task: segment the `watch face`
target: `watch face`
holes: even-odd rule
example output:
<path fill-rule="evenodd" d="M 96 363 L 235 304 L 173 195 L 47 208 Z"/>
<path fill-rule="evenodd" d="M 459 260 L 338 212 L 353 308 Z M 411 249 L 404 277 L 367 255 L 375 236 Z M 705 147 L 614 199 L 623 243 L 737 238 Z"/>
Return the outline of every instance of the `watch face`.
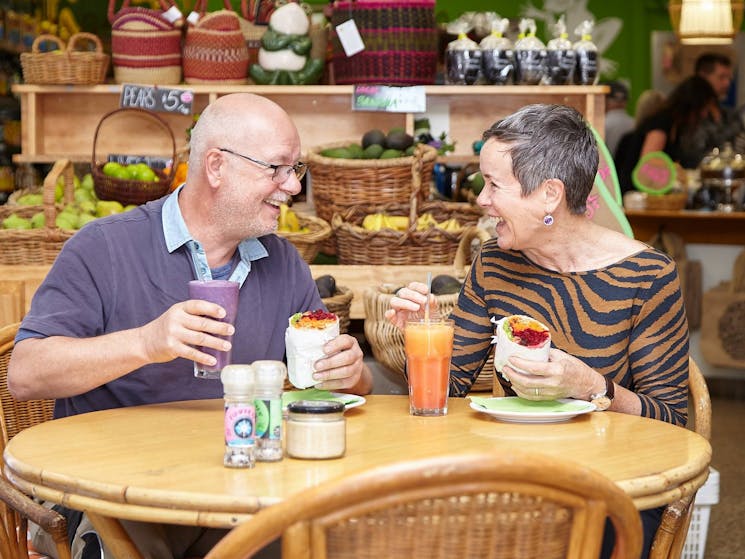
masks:
<path fill-rule="evenodd" d="M 609 397 L 604 395 L 597 398 L 592 399 L 591 401 L 596 407 L 598 411 L 602 411 L 606 410 L 610 407 L 611 401 Z"/>

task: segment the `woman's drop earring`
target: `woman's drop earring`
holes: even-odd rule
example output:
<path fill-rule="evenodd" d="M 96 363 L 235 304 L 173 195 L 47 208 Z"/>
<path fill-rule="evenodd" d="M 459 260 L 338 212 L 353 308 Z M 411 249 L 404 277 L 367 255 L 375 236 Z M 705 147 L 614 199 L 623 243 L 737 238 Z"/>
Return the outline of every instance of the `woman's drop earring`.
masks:
<path fill-rule="evenodd" d="M 553 216 L 549 213 L 548 213 L 544 216 L 543 220 L 543 224 L 548 227 L 552 226 L 554 222 L 554 220 Z"/>

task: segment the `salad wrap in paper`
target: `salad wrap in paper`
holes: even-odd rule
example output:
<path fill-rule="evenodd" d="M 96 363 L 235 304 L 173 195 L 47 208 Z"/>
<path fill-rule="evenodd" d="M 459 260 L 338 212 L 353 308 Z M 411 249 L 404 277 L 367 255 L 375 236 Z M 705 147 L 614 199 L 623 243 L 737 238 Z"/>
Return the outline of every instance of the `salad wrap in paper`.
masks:
<path fill-rule="evenodd" d="M 496 344 L 494 352 L 494 362 L 495 370 L 501 373 L 502 369 L 507 363 L 510 357 L 517 356 L 534 361 L 547 362 L 551 343 L 550 333 L 547 327 L 540 322 L 530 317 L 523 315 L 511 315 L 498 320 L 492 319 L 496 324 L 495 335 L 492 342 Z"/>
<path fill-rule="evenodd" d="M 289 380 L 294 387 L 301 389 L 311 387 L 318 383 L 313 377 L 314 363 L 325 356 L 323 346 L 329 341 L 339 336 L 339 320 L 336 314 L 321 310 L 315 310 L 296 313 L 289 318 L 289 324 L 285 334 L 285 339 Z"/>

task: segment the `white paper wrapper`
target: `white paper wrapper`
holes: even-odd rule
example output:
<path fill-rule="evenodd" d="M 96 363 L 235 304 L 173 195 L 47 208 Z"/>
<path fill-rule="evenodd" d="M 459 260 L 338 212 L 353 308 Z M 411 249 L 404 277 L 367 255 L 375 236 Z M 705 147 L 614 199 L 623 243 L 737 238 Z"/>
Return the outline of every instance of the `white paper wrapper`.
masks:
<path fill-rule="evenodd" d="M 496 344 L 494 352 L 494 362 L 495 370 L 501 373 L 502 369 L 507 363 L 510 357 L 516 356 L 535 361 L 544 362 L 548 361 L 551 342 L 550 336 L 541 346 L 533 347 L 524 346 L 510 339 L 504 327 L 505 322 L 513 317 L 505 317 L 497 321 L 491 320 L 496 323 L 495 335 L 492 342 Z M 525 317 L 526 319 L 533 320 L 529 317 Z"/>
<path fill-rule="evenodd" d="M 324 356 L 323 347 L 326 343 L 339 335 L 339 323 L 338 318 L 335 323 L 331 324 L 324 329 L 300 328 L 288 326 L 285 337 L 288 371 L 290 383 L 297 388 L 302 389 L 314 386 L 318 381 L 314 380 L 312 375 L 314 371 L 313 364 Z"/>

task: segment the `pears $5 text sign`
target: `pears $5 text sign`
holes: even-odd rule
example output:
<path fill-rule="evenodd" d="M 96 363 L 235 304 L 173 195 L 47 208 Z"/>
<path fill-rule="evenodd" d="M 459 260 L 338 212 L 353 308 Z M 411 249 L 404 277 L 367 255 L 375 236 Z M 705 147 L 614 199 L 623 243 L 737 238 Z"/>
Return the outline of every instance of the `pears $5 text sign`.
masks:
<path fill-rule="evenodd" d="M 130 84 L 123 84 L 120 97 L 120 108 L 139 108 L 153 111 L 175 113 L 187 115 L 192 114 L 192 105 L 194 98 L 193 92 L 189 90 Z"/>

